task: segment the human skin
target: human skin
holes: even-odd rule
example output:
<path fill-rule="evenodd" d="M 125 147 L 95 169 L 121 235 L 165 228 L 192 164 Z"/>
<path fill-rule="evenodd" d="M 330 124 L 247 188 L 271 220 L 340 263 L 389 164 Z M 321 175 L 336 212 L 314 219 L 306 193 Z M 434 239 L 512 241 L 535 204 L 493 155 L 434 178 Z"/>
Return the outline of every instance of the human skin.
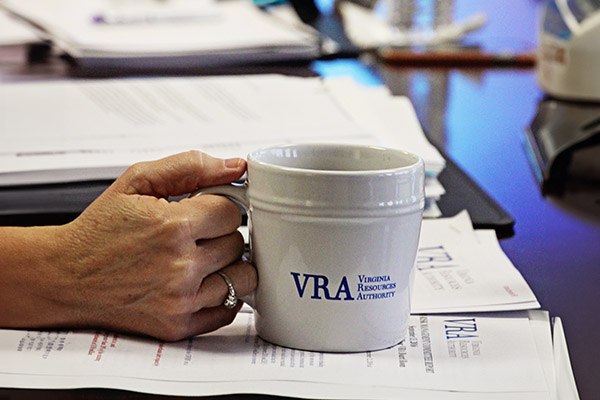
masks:
<path fill-rule="evenodd" d="M 208 195 L 168 202 L 169 196 L 180 196 L 202 187 L 228 183 L 240 179 L 247 165 L 243 159 L 220 160 L 193 150 L 156 161 L 135 164 L 126 171 L 74 221 L 60 226 L 26 227 L 0 227 L 0 328 L 100 328 L 152 336 L 163 340 L 174 341 L 214 330 L 231 322 L 241 306 L 241 301 L 233 310 L 221 306 L 228 292 L 224 279 L 214 272 L 221 270 L 229 276 L 239 297 L 249 294 L 256 287 L 257 277 L 254 267 L 241 259 L 244 249 L 244 242 L 237 229 L 241 221 L 240 207 L 223 197 Z"/>

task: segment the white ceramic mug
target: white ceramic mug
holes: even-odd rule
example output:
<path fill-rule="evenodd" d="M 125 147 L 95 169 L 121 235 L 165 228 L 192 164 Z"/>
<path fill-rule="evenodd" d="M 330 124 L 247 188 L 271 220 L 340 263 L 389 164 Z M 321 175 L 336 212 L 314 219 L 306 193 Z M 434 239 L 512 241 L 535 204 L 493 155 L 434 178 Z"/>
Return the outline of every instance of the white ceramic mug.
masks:
<path fill-rule="evenodd" d="M 221 194 L 240 202 L 247 210 L 250 235 L 250 251 L 252 262 L 257 267 L 259 282 L 253 301 L 256 330 L 264 340 L 283 346 L 313 351 L 344 352 L 370 351 L 393 346 L 404 339 L 409 318 L 412 275 L 417 250 L 424 203 L 424 166 L 420 157 L 403 151 L 372 146 L 319 144 L 295 144 L 268 148 L 251 152 L 248 156 L 247 182 L 242 186 L 228 185 L 201 189 L 194 194 Z"/>

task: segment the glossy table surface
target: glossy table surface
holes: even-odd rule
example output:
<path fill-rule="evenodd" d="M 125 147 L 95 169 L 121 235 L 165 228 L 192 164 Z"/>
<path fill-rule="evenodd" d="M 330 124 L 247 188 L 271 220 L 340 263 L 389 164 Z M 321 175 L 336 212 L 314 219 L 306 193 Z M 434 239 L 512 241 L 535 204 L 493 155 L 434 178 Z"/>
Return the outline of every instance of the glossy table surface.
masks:
<path fill-rule="evenodd" d="M 367 84 L 386 84 L 394 94 L 410 96 L 421 122 L 432 142 L 438 146 L 515 218 L 514 236 L 501 240 L 501 246 L 532 288 L 543 308 L 551 314 L 562 318 L 567 339 L 574 373 L 582 399 L 595 399 L 600 397 L 600 346 L 598 342 L 600 327 L 600 184 L 596 181 L 585 185 L 572 185 L 563 196 L 544 196 L 532 171 L 525 145 L 525 130 L 535 115 L 538 104 L 545 94 L 538 87 L 533 69 L 488 69 L 400 67 L 367 58 L 359 60 L 349 59 L 314 62 L 311 66 L 313 70 L 324 75 L 348 74 Z M 27 64 L 24 59 L 24 48 L 0 48 L 0 83 L 7 84 L 24 81 L 71 78 L 69 70 L 60 60 L 55 59 L 39 64 Z M 0 389 L 0 399 L 43 398 L 146 398 L 151 396 L 110 390 L 39 391 Z M 241 396 L 245 398 L 256 398 L 262 396 Z"/>
<path fill-rule="evenodd" d="M 471 71 L 413 71 L 415 79 L 422 79 L 431 85 L 430 101 L 419 103 L 419 93 L 412 99 L 418 109 L 422 124 L 432 133 L 431 140 L 439 145 L 489 194 L 515 218 L 514 236 L 501 240 L 501 246 L 532 288 L 542 307 L 563 320 L 575 376 L 582 399 L 595 399 L 600 395 L 600 367 L 597 362 L 600 352 L 599 336 L 600 322 L 600 181 L 582 187 L 574 187 L 562 196 L 543 196 L 528 159 L 524 141 L 525 130 L 535 114 L 537 106 L 543 95 L 537 86 L 534 72 L 530 70 L 501 70 Z M 397 85 L 402 72 L 396 68 L 382 67 L 380 71 L 386 83 L 396 91 L 402 91 Z"/>

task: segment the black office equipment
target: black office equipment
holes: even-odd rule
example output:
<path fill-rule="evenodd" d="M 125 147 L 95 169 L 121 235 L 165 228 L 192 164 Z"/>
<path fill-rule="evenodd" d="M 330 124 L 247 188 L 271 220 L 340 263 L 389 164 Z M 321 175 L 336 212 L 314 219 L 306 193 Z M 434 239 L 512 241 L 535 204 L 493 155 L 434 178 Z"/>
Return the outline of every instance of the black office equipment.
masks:
<path fill-rule="evenodd" d="M 538 106 L 537 114 L 526 131 L 526 136 L 531 164 L 544 193 L 563 193 L 568 181 L 574 179 L 600 182 L 600 103 L 573 102 L 563 101 L 549 98 L 541 101 Z"/>

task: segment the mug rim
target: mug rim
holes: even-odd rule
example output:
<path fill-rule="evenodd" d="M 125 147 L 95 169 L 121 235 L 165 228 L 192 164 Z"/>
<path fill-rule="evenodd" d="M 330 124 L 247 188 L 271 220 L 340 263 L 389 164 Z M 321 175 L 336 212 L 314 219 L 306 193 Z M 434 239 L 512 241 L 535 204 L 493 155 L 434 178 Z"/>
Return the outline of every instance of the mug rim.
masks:
<path fill-rule="evenodd" d="M 292 174 L 307 173 L 326 176 L 330 175 L 353 176 L 364 176 L 385 175 L 401 173 L 413 170 L 424 164 L 422 157 L 414 153 L 404 150 L 378 145 L 371 145 L 339 143 L 323 143 L 315 142 L 313 143 L 296 143 L 268 146 L 254 150 L 247 155 L 248 162 L 266 169 L 271 169 Z M 286 166 L 267 162 L 259 159 L 257 155 L 270 150 L 292 148 L 299 148 L 301 147 L 337 148 L 356 149 L 364 149 L 391 152 L 414 158 L 414 161 L 407 165 L 391 168 L 356 170 L 314 169 Z"/>

